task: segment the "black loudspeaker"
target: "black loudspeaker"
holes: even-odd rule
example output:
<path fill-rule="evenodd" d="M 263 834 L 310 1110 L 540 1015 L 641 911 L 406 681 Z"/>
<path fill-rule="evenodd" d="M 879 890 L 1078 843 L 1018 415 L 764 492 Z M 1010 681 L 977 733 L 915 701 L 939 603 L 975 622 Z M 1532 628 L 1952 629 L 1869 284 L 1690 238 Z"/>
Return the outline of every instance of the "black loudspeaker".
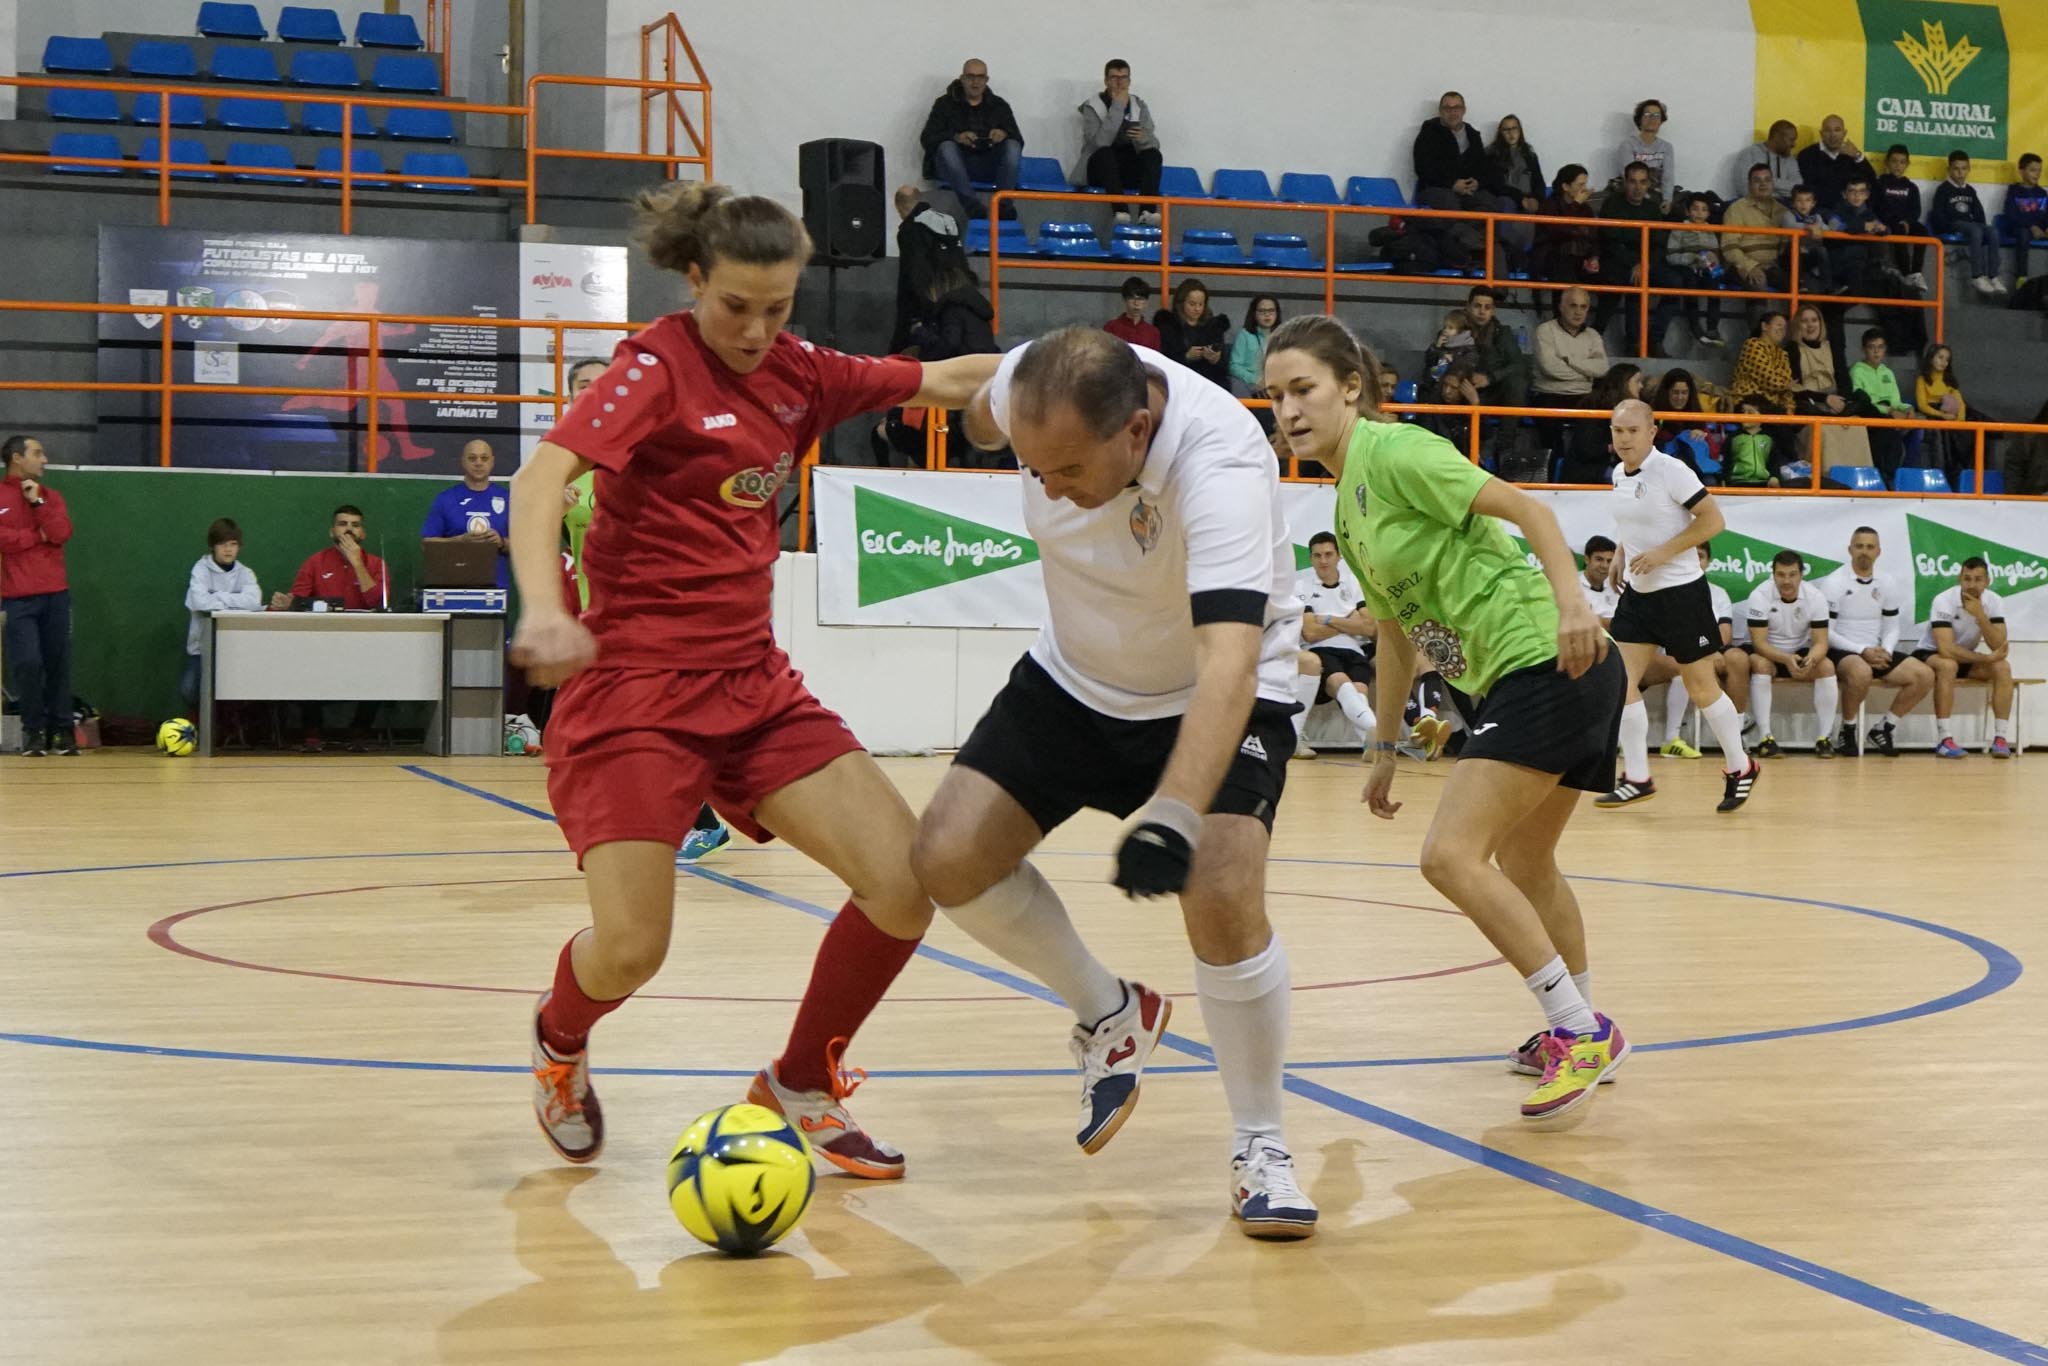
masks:
<path fill-rule="evenodd" d="M 825 139 L 802 144 L 798 150 L 804 221 L 820 257 L 829 261 L 852 262 L 883 258 L 886 254 L 887 206 L 883 147 L 870 142 L 846 139 Z"/>

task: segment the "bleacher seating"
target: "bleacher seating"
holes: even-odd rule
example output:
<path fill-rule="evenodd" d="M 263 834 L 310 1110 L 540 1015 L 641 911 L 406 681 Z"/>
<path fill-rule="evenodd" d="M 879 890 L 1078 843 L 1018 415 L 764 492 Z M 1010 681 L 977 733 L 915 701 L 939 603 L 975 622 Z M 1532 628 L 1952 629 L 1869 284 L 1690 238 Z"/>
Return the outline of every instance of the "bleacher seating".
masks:
<path fill-rule="evenodd" d="M 294 172 L 297 168 L 290 153 L 283 147 L 276 144 L 238 141 L 230 144 L 224 162 L 231 170 L 230 179 L 235 181 L 274 184 L 301 185 L 306 184 L 305 177 L 294 174 L 275 174 L 270 171 Z M 252 167 L 266 168 L 262 174 L 242 169 Z"/>
<path fill-rule="evenodd" d="M 1868 466 L 1839 465 L 1825 470 L 1824 481 L 1855 491 L 1880 492 L 1886 489 L 1881 473 L 1874 467 Z"/>
<path fill-rule="evenodd" d="M 120 121 L 119 102 L 111 91 L 57 89 L 49 91 L 47 108 L 51 119 L 83 122 L 116 123 Z"/>
<path fill-rule="evenodd" d="M 1174 264 L 1208 264 L 1230 266 L 1243 266 L 1248 264 L 1235 233 L 1227 230 L 1213 229 L 1190 229 L 1183 232 L 1180 247 L 1173 257 Z"/>
<path fill-rule="evenodd" d="M 1159 192 L 1163 197 L 1189 199 L 1201 199 L 1211 197 L 1203 187 L 1197 174 L 1191 167 L 1172 165 L 1162 166 Z"/>
<path fill-rule="evenodd" d="M 129 52 L 128 71 L 134 77 L 155 77 L 179 80 L 190 80 L 197 77 L 199 68 L 193 48 L 185 42 L 145 40 L 135 43 Z"/>
<path fill-rule="evenodd" d="M 1071 188 L 1057 158 L 1028 156 L 1020 157 L 1018 189 L 1041 192 L 1069 192 Z"/>
<path fill-rule="evenodd" d="M 111 51 L 104 39 L 53 36 L 46 42 L 41 67 L 47 74 L 107 75 L 114 71 Z"/>
<path fill-rule="evenodd" d="M 173 163 L 205 164 L 211 162 L 205 145 L 197 139 L 185 138 L 174 138 L 170 140 L 169 157 Z M 137 159 L 144 174 L 153 177 L 158 174 L 154 166 L 161 156 L 160 144 L 157 136 L 152 135 L 143 139 Z M 172 170 L 171 179 L 214 181 L 219 178 L 215 172 L 195 170 Z"/>
<path fill-rule="evenodd" d="M 1273 202 L 1276 198 L 1266 173 L 1262 170 L 1220 168 L 1213 173 L 1211 188 L 1212 196 L 1216 199 Z"/>
<path fill-rule="evenodd" d="M 1332 179 L 1329 175 L 1288 172 L 1282 174 L 1278 193 L 1281 200 L 1294 203 L 1317 205 L 1337 205 L 1341 202 Z"/>
<path fill-rule="evenodd" d="M 2005 491 L 2005 481 L 2001 470 L 1987 470 L 1985 473 L 1983 491 L 1987 495 L 2002 495 Z M 1962 493 L 1969 494 L 1977 492 L 1975 469 L 1966 468 L 1960 472 L 1957 491 Z"/>
<path fill-rule="evenodd" d="M 1034 249 L 1025 226 L 1017 220 L 1004 220 L 999 223 L 998 238 L 1004 256 L 1025 256 L 1033 254 Z M 990 246 L 990 233 L 988 219 L 975 218 L 967 221 L 963 234 L 963 244 L 969 254 L 988 255 Z"/>
<path fill-rule="evenodd" d="M 235 38 L 262 41 L 269 37 L 255 5 L 242 3 L 223 3 L 218 0 L 207 0 L 199 6 L 196 25 L 199 35 L 215 38 Z"/>
<path fill-rule="evenodd" d="M 321 51 L 301 51 L 293 55 L 290 68 L 290 81 L 292 85 L 334 89 L 357 89 L 361 83 L 353 57 L 346 53 Z"/>
<path fill-rule="evenodd" d="M 1092 225 L 1084 222 L 1049 222 L 1040 226 L 1037 251 L 1042 255 L 1074 259 L 1110 260 L 1110 252 L 1101 244 Z"/>
<path fill-rule="evenodd" d="M 1316 270 L 1320 266 L 1303 236 L 1294 234 L 1274 233 L 1254 233 L 1251 259 L 1254 266 L 1270 269 Z"/>
<path fill-rule="evenodd" d="M 445 110 L 400 108 L 390 110 L 386 116 L 385 136 L 395 139 L 422 141 L 453 142 L 456 136 L 453 120 Z"/>
<path fill-rule="evenodd" d="M 302 107 L 301 130 L 307 134 L 340 137 L 342 129 L 342 105 L 309 103 Z M 356 138 L 372 138 L 379 135 L 368 108 L 356 106 L 351 113 L 352 136 Z M 393 115 L 414 111 L 392 111 Z"/>
<path fill-rule="evenodd" d="M 218 81 L 261 84 L 281 84 L 282 80 L 273 54 L 268 48 L 247 48 L 223 46 L 214 50 L 209 68 L 211 79 Z"/>
<path fill-rule="evenodd" d="M 49 148 L 50 155 L 104 159 L 118 159 L 123 155 L 118 138 L 108 133 L 63 132 L 52 136 Z M 103 176 L 118 176 L 124 173 L 121 168 L 70 163 L 59 163 L 51 167 L 52 173 L 63 174 Z"/>
<path fill-rule="evenodd" d="M 355 33 L 358 46 L 420 50 L 424 45 L 414 20 L 406 14 L 390 15 L 365 10 L 358 16 Z"/>
<path fill-rule="evenodd" d="M 293 6 L 285 6 L 280 11 L 277 28 L 279 41 L 340 46 L 345 42 L 345 34 L 338 15 L 333 9 Z"/>
<path fill-rule="evenodd" d="M 468 177 L 471 173 L 465 159 L 461 154 L 452 152 L 407 152 L 404 157 L 399 173 L 406 175 Z M 472 194 L 478 192 L 475 186 L 406 181 L 407 188 L 433 192 Z"/>
<path fill-rule="evenodd" d="M 378 58 L 373 69 L 372 85 L 379 90 L 402 94 L 425 94 L 438 95 L 440 91 L 440 75 L 438 66 L 432 59 L 420 56 L 385 55 Z"/>
<path fill-rule="evenodd" d="M 219 102 L 216 118 L 221 127 L 235 130 L 286 133 L 290 132 L 290 124 L 283 104 L 277 101 L 245 98 L 226 98 Z"/>
<path fill-rule="evenodd" d="M 172 127 L 203 127 L 206 119 L 201 98 L 196 95 L 177 94 L 170 97 L 169 122 Z M 143 92 L 136 95 L 132 121 L 138 125 L 159 126 L 161 119 L 160 96 L 155 92 Z"/>
<path fill-rule="evenodd" d="M 355 147 L 351 149 L 350 166 L 354 173 L 383 174 L 386 168 L 379 152 L 373 148 Z M 337 146 L 318 148 L 313 165 L 313 170 L 339 173 L 342 168 L 341 149 Z"/>
<path fill-rule="evenodd" d="M 1392 208 L 1407 207 L 1405 196 L 1398 182 L 1388 177 L 1352 176 L 1347 183 L 1344 203 L 1351 206 Z"/>
<path fill-rule="evenodd" d="M 1163 244 L 1163 233 L 1159 227 L 1130 224 L 1119 224 L 1114 227 L 1109 250 L 1112 258 L 1137 264 L 1158 265 Z"/>
<path fill-rule="evenodd" d="M 1894 490 L 1901 493 L 1946 494 L 1953 492 L 1942 468 L 1907 466 L 1899 469 L 1894 478 Z"/>

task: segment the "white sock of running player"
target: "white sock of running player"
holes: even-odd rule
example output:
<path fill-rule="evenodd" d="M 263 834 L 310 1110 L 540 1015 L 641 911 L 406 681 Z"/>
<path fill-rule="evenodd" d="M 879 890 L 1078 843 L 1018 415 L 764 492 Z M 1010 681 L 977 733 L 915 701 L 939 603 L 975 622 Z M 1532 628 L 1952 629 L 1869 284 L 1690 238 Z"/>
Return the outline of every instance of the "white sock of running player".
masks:
<path fill-rule="evenodd" d="M 1830 740 L 1834 738 L 1839 707 L 1839 683 L 1837 678 L 1830 676 L 1815 679 L 1813 685 L 1814 703 L 1819 737 Z"/>
<path fill-rule="evenodd" d="M 1322 681 L 1320 674 L 1310 675 L 1296 674 L 1294 695 L 1301 708 L 1293 719 L 1298 740 L 1303 737 L 1309 714 L 1321 695 Z"/>
<path fill-rule="evenodd" d="M 1683 722 L 1690 700 L 1683 678 L 1671 680 L 1667 687 L 1665 703 L 1665 715 L 1663 744 L 1667 746 L 1677 741 L 1680 737 Z"/>
<path fill-rule="evenodd" d="M 1283 1068 L 1290 1010 L 1290 970 L 1286 952 L 1276 934 L 1260 953 L 1238 963 L 1218 966 L 1196 959 L 1195 980 L 1202 1017 L 1232 1116 L 1234 1153 L 1244 1151 L 1255 1136 L 1282 1143 Z"/>
<path fill-rule="evenodd" d="M 1773 677 L 1767 674 L 1753 677 L 1751 689 L 1751 712 L 1755 719 L 1759 735 L 1771 736 L 1772 687 Z"/>
<path fill-rule="evenodd" d="M 1724 768 L 1730 773 L 1746 771 L 1748 760 L 1742 741 L 1742 716 L 1724 692 L 1701 715 L 1711 729 L 1724 755 Z"/>
<path fill-rule="evenodd" d="M 1092 1026 L 1122 1007 L 1125 997 L 1124 984 L 1096 959 L 1080 939 L 1061 900 L 1035 867 L 1027 861 L 1009 876 L 966 904 L 939 908 L 956 925 L 997 956 L 1036 977 L 1061 998 L 1082 1024 Z"/>
<path fill-rule="evenodd" d="M 1373 713 L 1365 697 L 1355 685 L 1347 681 L 1339 686 L 1335 700 L 1363 742 L 1370 744 L 1375 732 L 1375 721 Z"/>
<path fill-rule="evenodd" d="M 1548 963 L 1525 979 L 1525 983 L 1535 997 L 1552 1029 L 1564 1029 L 1576 1035 L 1592 1034 L 1599 1028 L 1590 1007 L 1563 963 L 1561 956 L 1554 956 Z"/>
<path fill-rule="evenodd" d="M 1620 728 L 1620 742 L 1623 756 L 1625 781 L 1640 785 L 1650 783 L 1647 746 L 1648 730 L 1648 719 L 1646 704 L 1639 698 L 1635 702 L 1626 704 L 1621 715 Z"/>
<path fill-rule="evenodd" d="M 2010 728 L 2012 722 L 2008 719 L 1994 719 L 1994 738 L 2005 741 L 2009 744 L 2011 740 Z"/>
<path fill-rule="evenodd" d="M 1571 974 L 1572 980 L 1581 997 L 1586 1003 L 1589 1009 L 1593 1009 L 1593 1000 L 1590 989 L 1591 971 L 1590 966 L 1584 971 Z"/>

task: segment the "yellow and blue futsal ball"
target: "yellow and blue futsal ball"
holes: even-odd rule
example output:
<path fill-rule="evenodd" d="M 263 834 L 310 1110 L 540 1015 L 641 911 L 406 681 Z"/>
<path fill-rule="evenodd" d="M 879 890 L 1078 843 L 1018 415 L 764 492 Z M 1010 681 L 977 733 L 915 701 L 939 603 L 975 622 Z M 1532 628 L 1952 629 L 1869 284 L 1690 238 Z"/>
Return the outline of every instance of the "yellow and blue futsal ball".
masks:
<path fill-rule="evenodd" d="M 692 1123 L 678 1140 L 666 1169 L 671 1207 L 682 1225 L 698 1240 L 731 1254 L 750 1255 L 772 1246 L 798 1225 L 816 1187 L 809 1143 L 784 1117 L 762 1106 L 742 1102 L 709 1112 Z"/>
<path fill-rule="evenodd" d="M 156 745 L 160 752 L 173 757 L 190 756 L 197 749 L 198 737 L 196 726 L 188 719 L 173 719 L 163 723 L 157 732 Z"/>

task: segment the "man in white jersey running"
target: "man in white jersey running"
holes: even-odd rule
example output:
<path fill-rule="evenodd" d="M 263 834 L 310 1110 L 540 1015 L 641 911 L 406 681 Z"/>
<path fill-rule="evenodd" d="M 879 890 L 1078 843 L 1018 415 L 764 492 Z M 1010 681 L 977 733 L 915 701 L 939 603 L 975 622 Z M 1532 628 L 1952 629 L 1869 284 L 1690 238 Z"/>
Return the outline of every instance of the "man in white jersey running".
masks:
<path fill-rule="evenodd" d="M 1375 620 L 1362 608 L 1363 596 L 1356 582 L 1342 566 L 1335 535 L 1325 530 L 1310 537 L 1311 566 L 1296 577 L 1295 592 L 1303 604 L 1302 633 L 1305 661 L 1314 663 L 1313 673 L 1304 662 L 1302 688 L 1312 683 L 1313 689 L 1296 695 L 1304 710 L 1297 718 L 1297 730 L 1314 706 L 1325 700 L 1337 703 L 1363 745 L 1369 747 L 1374 735 L 1374 715 L 1366 690 L 1373 676 L 1370 654 L 1377 630 Z"/>
<path fill-rule="evenodd" d="M 1814 752 L 1817 758 L 1834 758 L 1833 731 L 1840 698 L 1835 666 L 1828 657 L 1829 615 L 1827 602 L 1815 586 L 1804 581 L 1804 561 L 1797 551 L 1782 549 L 1773 557 L 1771 578 L 1757 585 L 1745 603 L 1749 641 L 1752 710 L 1762 737 L 1755 752 L 1759 758 L 1778 758 L 1783 752 L 1772 732 L 1772 685 L 1776 678 L 1812 682 L 1817 728 Z"/>
<path fill-rule="evenodd" d="M 1828 657 L 1835 666 L 1841 694 L 1841 729 L 1835 745 L 1839 753 L 1854 758 L 1860 751 L 1855 721 L 1873 684 L 1879 680 L 1897 689 L 1886 716 L 1868 731 L 1867 744 L 1878 754 L 1896 756 L 1895 727 L 1935 688 L 1935 673 L 1928 664 L 1898 649 L 1903 606 L 1911 601 L 1909 590 L 1876 575 L 1876 564 L 1881 552 L 1880 538 L 1874 527 L 1856 527 L 1848 547 L 1849 560 L 1817 584 L 1830 609 Z"/>
<path fill-rule="evenodd" d="M 1282 1087 L 1290 987 L 1288 960 L 1265 915 L 1265 859 L 1291 747 L 1301 608 L 1295 596 L 1292 539 L 1280 506 L 1276 465 L 1259 425 L 1235 398 L 1189 369 L 1092 327 L 1069 327 L 1010 353 L 964 414 L 966 436 L 981 449 L 1014 448 L 1026 529 L 1039 547 L 1048 604 L 1044 627 L 961 749 L 919 825 L 912 868 L 939 908 L 989 950 L 1045 982 L 1076 1014 L 1071 1046 L 1083 1078 L 1078 1144 L 1091 1154 L 1112 1138 L 1136 1104 L 1143 1065 L 1166 1028 L 1172 1005 L 1153 990 L 1109 973 L 1082 944 L 1059 897 L 1026 856 L 1054 829 L 1085 807 L 1135 819 L 1116 850 L 1114 884 L 1131 897 L 1178 895 L 1193 952 L 1196 990 L 1233 1121 L 1231 1209 L 1251 1237 L 1302 1238 L 1314 1232 L 1317 1209 L 1300 1188 L 1282 1132 Z"/>
<path fill-rule="evenodd" d="M 1914 657 L 1927 663 L 1934 670 L 1936 727 L 1939 740 L 1935 753 L 1941 759 L 1962 759 L 1967 753 L 1954 741 L 1952 721 L 1956 681 L 1965 678 L 1990 683 L 1995 727 L 1990 753 L 1998 759 L 2012 759 L 2011 721 L 2015 687 L 2009 657 L 2009 644 L 2002 599 L 1989 588 L 1989 571 L 1985 559 L 1973 556 L 1963 561 L 1957 585 L 1938 594 L 1931 607 L 1928 625 Z"/>

